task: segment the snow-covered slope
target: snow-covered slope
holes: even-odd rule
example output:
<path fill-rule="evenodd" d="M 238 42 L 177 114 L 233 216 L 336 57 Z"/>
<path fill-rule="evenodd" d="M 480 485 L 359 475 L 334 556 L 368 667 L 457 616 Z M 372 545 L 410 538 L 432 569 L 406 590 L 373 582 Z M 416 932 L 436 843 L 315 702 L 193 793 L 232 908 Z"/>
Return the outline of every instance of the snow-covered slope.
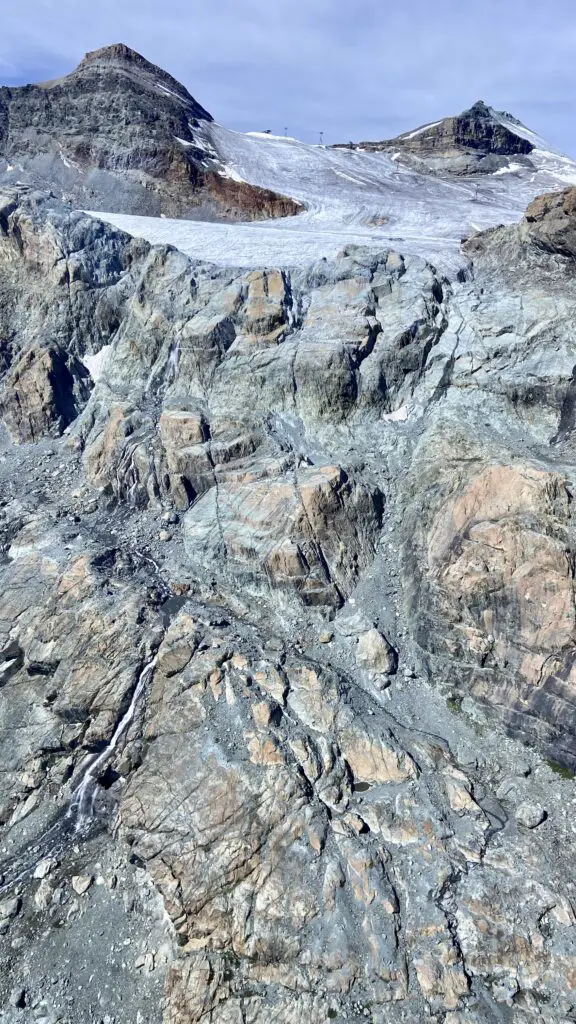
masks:
<path fill-rule="evenodd" d="M 101 214 L 103 219 L 151 241 L 171 243 L 194 257 L 237 266 L 293 266 L 334 255 L 347 243 L 363 244 L 378 249 L 391 247 L 427 258 L 449 273 L 461 266 L 459 250 L 462 237 L 497 224 L 518 221 L 528 202 L 537 195 L 576 183 L 576 162 L 553 150 L 520 123 L 494 112 L 495 118 L 535 146 L 527 166 L 513 162 L 496 173 L 460 178 L 405 166 L 394 152 L 367 152 L 357 149 L 333 149 L 267 135 L 236 133 L 214 123 L 201 123 L 195 131 L 195 140 L 201 148 L 217 152 L 224 173 L 295 198 L 304 204 L 307 212 L 297 217 L 249 224 L 219 224 Z"/>

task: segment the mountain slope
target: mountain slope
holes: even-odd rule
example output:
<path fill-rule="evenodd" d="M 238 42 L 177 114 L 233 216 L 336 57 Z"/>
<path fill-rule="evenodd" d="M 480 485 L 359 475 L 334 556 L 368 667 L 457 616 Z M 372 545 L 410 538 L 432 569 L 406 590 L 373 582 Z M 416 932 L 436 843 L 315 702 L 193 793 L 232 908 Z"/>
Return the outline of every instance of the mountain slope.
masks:
<path fill-rule="evenodd" d="M 487 173 L 456 175 L 445 165 L 432 170 L 425 158 L 401 157 L 398 147 L 380 151 L 312 146 L 297 141 L 233 132 L 214 122 L 199 121 L 192 133 L 196 147 L 214 152 L 228 172 L 256 185 L 291 196 L 306 209 L 299 217 L 235 226 L 180 223 L 112 216 L 112 223 L 154 242 L 172 242 L 192 256 L 235 266 L 301 266 L 315 258 L 335 256 L 347 243 L 366 245 L 376 250 L 391 246 L 432 261 L 452 275 L 465 265 L 460 252 L 461 239 L 500 223 L 509 224 L 519 221 L 527 204 L 538 195 L 576 183 L 576 162 L 554 150 L 527 129 L 501 116 L 512 130 L 528 137 L 514 136 L 519 149 L 525 141 L 531 148 L 529 155 L 493 156 L 500 162 Z"/>
<path fill-rule="evenodd" d="M 225 175 L 215 154 L 194 144 L 192 132 L 199 123 L 210 123 L 212 118 L 176 80 L 121 43 L 87 54 L 75 71 L 61 79 L 21 88 L 0 88 L 0 183 L 20 181 L 49 189 L 76 206 L 88 206 L 128 213 L 230 219 L 294 215 L 300 209 L 293 201 Z"/>

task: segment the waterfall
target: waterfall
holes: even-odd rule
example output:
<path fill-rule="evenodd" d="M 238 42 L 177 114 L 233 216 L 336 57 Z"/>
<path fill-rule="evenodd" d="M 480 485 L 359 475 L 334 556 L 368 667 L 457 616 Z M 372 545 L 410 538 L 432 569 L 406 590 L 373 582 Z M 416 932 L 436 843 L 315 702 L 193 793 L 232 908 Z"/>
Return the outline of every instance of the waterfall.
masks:
<path fill-rule="evenodd" d="M 138 701 L 144 689 L 154 670 L 157 660 L 156 655 L 143 669 L 139 677 L 128 708 L 118 724 L 109 742 L 101 753 L 93 760 L 79 784 L 73 792 L 66 817 L 76 819 L 75 828 L 77 832 L 82 831 L 92 819 L 97 792 L 97 775 L 101 767 L 108 761 L 115 749 L 120 739 L 127 730 L 134 716 Z"/>
<path fill-rule="evenodd" d="M 180 338 L 178 338 L 176 344 L 172 346 L 167 365 L 167 378 L 169 383 L 173 383 L 175 380 L 178 372 L 180 353 Z"/>

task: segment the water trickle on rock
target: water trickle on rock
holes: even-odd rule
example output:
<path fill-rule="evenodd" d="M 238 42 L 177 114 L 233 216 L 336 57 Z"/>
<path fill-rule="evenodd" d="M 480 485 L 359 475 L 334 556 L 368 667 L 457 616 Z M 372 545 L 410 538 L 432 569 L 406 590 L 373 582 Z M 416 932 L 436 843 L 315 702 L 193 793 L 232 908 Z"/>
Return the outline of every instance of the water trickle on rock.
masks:
<path fill-rule="evenodd" d="M 120 739 L 127 730 L 134 716 L 139 699 L 154 670 L 157 660 L 156 655 L 141 671 L 128 708 L 119 723 L 109 742 L 101 753 L 93 760 L 72 796 L 67 814 L 67 819 L 75 819 L 75 830 L 79 832 L 83 831 L 93 818 L 98 781 L 98 771 L 108 760 L 114 751 Z"/>

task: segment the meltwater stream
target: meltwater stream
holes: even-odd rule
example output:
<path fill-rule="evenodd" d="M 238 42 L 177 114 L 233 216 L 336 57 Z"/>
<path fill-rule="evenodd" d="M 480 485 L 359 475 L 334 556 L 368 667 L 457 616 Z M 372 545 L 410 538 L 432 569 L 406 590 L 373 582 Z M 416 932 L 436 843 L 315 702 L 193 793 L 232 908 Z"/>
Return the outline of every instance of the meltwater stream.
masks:
<path fill-rule="evenodd" d="M 154 670 L 157 660 L 157 655 L 144 666 L 139 676 L 128 707 L 118 724 L 110 740 L 104 749 L 92 760 L 72 794 L 68 808 L 24 854 L 15 856 L 11 861 L 0 865 L 0 895 L 9 890 L 33 873 L 37 864 L 47 857 L 59 858 L 70 844 L 70 834 L 87 833 L 94 817 L 96 799 L 98 791 L 98 777 L 102 768 L 112 756 L 120 740 L 127 730 L 134 717 L 139 700 Z"/>
<path fill-rule="evenodd" d="M 128 708 L 118 724 L 109 742 L 102 752 L 92 762 L 72 795 L 66 818 L 74 820 L 75 831 L 80 832 L 84 830 L 93 818 L 98 784 L 98 771 L 110 758 L 122 736 L 126 731 L 132 720 L 141 694 L 151 676 L 157 661 L 156 655 L 143 669 L 139 677 Z"/>

